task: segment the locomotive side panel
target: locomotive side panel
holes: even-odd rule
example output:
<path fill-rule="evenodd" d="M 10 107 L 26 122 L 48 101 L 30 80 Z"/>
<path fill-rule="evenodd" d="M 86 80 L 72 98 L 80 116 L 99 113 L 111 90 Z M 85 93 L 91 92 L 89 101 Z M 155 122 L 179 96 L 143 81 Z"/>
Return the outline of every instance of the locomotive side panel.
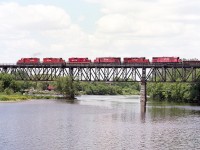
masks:
<path fill-rule="evenodd" d="M 149 59 L 147 59 L 144 57 L 129 57 L 127 58 L 128 57 L 124 58 L 124 61 L 122 61 L 126 64 L 127 63 L 137 63 L 135 64 L 139 63 L 143 63 L 146 64 L 150 63 Z"/>
<path fill-rule="evenodd" d="M 72 57 L 74 58 L 69 58 L 68 61 L 70 63 L 79 63 L 77 64 L 85 63 L 83 64 L 87 63 L 91 63 L 91 60 L 87 58 L 82 58 Z"/>
<path fill-rule="evenodd" d="M 65 61 L 61 58 L 43 58 L 43 64 L 65 64 Z"/>
<path fill-rule="evenodd" d="M 119 57 L 99 57 L 95 59 L 94 62 L 95 63 L 121 63 L 121 58 Z"/>
<path fill-rule="evenodd" d="M 178 58 L 180 57 L 153 57 L 152 59 L 152 63 L 178 63 L 182 61 Z"/>
<path fill-rule="evenodd" d="M 21 58 L 21 59 L 17 61 L 18 66 L 19 65 L 24 65 L 22 64 L 26 65 L 29 65 L 40 64 L 40 59 L 38 58 Z"/>

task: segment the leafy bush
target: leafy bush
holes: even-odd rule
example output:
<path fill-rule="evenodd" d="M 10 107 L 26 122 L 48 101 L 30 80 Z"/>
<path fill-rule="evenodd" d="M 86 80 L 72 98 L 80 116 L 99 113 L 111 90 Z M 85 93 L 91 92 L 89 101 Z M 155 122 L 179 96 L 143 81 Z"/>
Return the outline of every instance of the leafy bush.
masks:
<path fill-rule="evenodd" d="M 12 89 L 8 88 L 7 87 L 4 91 L 5 94 L 10 95 L 14 93 L 14 91 Z"/>

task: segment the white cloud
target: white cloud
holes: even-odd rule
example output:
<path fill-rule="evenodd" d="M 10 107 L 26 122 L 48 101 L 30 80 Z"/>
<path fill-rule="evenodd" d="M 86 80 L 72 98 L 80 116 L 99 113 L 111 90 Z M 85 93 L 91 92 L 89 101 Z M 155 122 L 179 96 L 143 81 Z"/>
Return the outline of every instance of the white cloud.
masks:
<path fill-rule="evenodd" d="M 198 7 L 200 2 L 196 0 L 186 1 L 188 0 L 125 0 L 84 0 L 89 3 L 93 3 L 100 6 L 100 10 L 102 14 L 100 18 L 94 23 L 95 29 L 94 33 L 88 33 L 82 29 L 81 24 L 86 21 L 85 18 L 89 19 L 91 16 L 80 16 L 79 18 L 71 19 L 71 16 L 64 10 L 56 6 L 42 5 L 29 5 L 23 6 L 16 3 L 0 3 L 0 50 L 3 55 L 0 56 L 0 62 L 10 61 L 15 62 L 18 58 L 36 56 L 35 53 L 39 57 L 62 57 L 66 59 L 73 56 L 88 57 L 92 58 L 99 56 L 133 56 L 144 56 L 148 57 L 157 56 L 169 56 L 192 57 L 198 57 L 200 45 L 199 41 L 200 39 L 199 29 L 200 21 L 200 11 Z M 71 20 L 77 20 L 76 24 Z"/>
<path fill-rule="evenodd" d="M 79 23 L 84 21 L 86 17 L 82 15 L 80 16 L 79 16 L 77 20 Z"/>
<path fill-rule="evenodd" d="M 176 9 L 172 9 L 174 8 L 169 6 L 172 3 L 164 3 L 160 1 L 149 1 L 127 0 L 114 0 L 116 1 L 111 0 L 109 1 L 104 1 L 103 5 L 102 12 L 104 12 L 104 16 L 97 22 L 97 26 L 99 30 L 99 31 L 106 32 L 114 32 L 112 31 L 119 33 L 124 32 L 128 32 L 132 34 L 132 36 L 161 36 L 166 35 L 166 36 L 174 34 L 180 33 L 183 28 L 182 24 L 179 23 L 181 22 L 176 22 L 175 18 L 179 18 L 181 17 L 175 14 Z"/>
<path fill-rule="evenodd" d="M 105 33 L 109 32 L 111 33 L 130 32 L 134 31 L 134 25 L 135 25 L 132 19 L 130 19 L 127 15 L 115 14 L 109 14 L 104 16 L 100 19 L 99 20 L 97 23 L 97 27 L 98 27 L 97 29 L 101 31 L 99 32 L 107 32 Z"/>
<path fill-rule="evenodd" d="M 97 29 L 95 35 L 97 37 L 104 37 L 105 43 L 104 41 L 105 46 L 109 45 L 108 49 L 115 55 L 117 54 L 121 56 L 125 55 L 136 56 L 141 55 L 149 57 L 156 56 L 172 56 L 177 55 L 183 57 L 194 57 L 198 53 L 200 54 L 198 51 L 200 45 L 198 41 L 200 40 L 199 34 L 200 16 L 199 18 L 200 11 L 197 6 L 199 6 L 200 2 L 196 0 L 186 1 L 188 0 L 168 0 L 166 1 L 160 0 L 100 0 L 89 0 L 93 2 L 98 3 L 102 6 L 101 11 L 103 14 L 101 18 L 96 22 Z"/>
<path fill-rule="evenodd" d="M 6 3 L 1 5 L 0 6 L 0 18 L 2 21 L 1 25 L 1 29 L 10 29 L 17 30 L 15 29 L 26 30 L 45 30 L 56 29 L 65 28 L 69 26 L 71 22 L 70 20 L 70 16 L 69 15 L 65 13 L 65 11 L 59 8 L 53 6 L 37 5 L 21 6 L 15 3 Z"/>
<path fill-rule="evenodd" d="M 35 53 L 40 53 L 40 57 L 64 57 L 80 55 L 84 55 L 87 53 L 80 48 L 85 46 L 84 45 L 87 40 L 87 34 L 84 33 L 78 25 L 72 23 L 69 15 L 62 9 L 54 6 L 40 5 L 34 5 L 22 6 L 18 4 L 14 3 L 4 3 L 0 5 L 0 51 L 5 54 L 1 57 L 1 61 L 4 62 L 8 60 L 14 62 L 21 57 L 29 57 L 34 56 Z"/>

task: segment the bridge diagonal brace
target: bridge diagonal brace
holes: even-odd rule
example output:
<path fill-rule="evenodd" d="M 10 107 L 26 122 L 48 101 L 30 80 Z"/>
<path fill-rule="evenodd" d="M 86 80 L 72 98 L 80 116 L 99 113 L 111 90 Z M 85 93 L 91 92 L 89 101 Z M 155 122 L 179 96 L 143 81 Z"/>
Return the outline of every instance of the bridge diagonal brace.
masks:
<path fill-rule="evenodd" d="M 126 68 L 126 72 L 125 81 L 128 81 L 128 79 L 131 79 L 132 72 L 132 68 Z"/>
<path fill-rule="evenodd" d="M 146 77 L 147 82 L 149 79 L 150 81 L 150 77 L 151 77 L 154 70 L 154 68 L 150 68 L 150 69 Z"/>
<path fill-rule="evenodd" d="M 158 67 L 157 70 L 157 74 L 159 78 L 160 76 L 160 81 L 163 81 L 161 82 L 165 81 L 165 78 L 163 76 L 163 71 L 162 73 Z"/>
<path fill-rule="evenodd" d="M 172 72 L 171 74 L 169 68 L 166 68 L 166 74 L 169 79 L 170 77 L 170 82 L 175 82 L 176 81 L 174 76 L 174 72 L 173 74 L 174 70 L 172 67 L 171 71 Z"/>
<path fill-rule="evenodd" d="M 136 74 L 139 78 L 141 82 L 142 79 L 142 75 L 139 71 L 137 67 L 136 69 L 135 72 L 136 70 Z"/>
<path fill-rule="evenodd" d="M 189 81 L 189 79 L 192 75 L 193 77 L 194 68 L 192 67 L 188 73 L 187 75 L 186 73 L 185 80 L 185 81 Z M 191 81 L 193 78 L 192 76 L 192 78 Z"/>

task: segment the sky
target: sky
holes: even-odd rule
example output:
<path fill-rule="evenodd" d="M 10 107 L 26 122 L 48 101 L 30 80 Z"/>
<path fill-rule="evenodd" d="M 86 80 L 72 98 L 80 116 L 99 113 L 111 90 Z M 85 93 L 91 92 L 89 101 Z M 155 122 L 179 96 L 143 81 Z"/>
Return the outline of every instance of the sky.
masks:
<path fill-rule="evenodd" d="M 18 59 L 26 57 L 36 57 L 40 58 L 51 57 L 61 57 L 66 60 L 70 57 L 88 57 L 92 59 L 99 57 L 146 57 L 150 59 L 153 57 L 172 56 L 177 56 L 189 59 L 196 58 L 200 59 L 200 0 L 109 0 L 0 0 L 0 63 L 15 63 Z"/>

